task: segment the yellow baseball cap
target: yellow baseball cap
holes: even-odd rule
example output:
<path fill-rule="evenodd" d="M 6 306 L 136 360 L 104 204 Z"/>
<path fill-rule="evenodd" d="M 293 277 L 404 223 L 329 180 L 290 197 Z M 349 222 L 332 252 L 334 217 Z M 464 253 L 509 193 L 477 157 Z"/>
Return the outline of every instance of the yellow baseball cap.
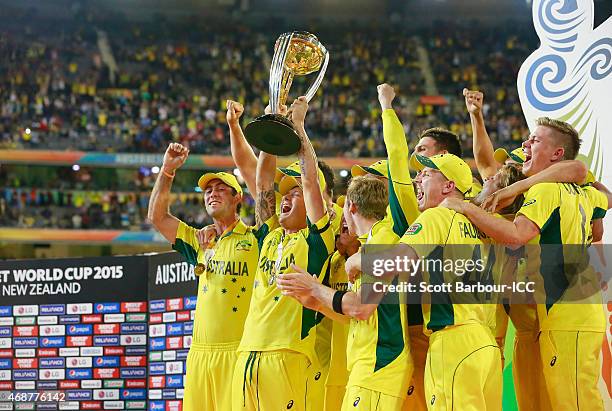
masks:
<path fill-rule="evenodd" d="M 336 203 L 339 207 L 343 208 L 346 200 L 346 196 L 345 195 L 341 195 L 336 199 Z"/>
<path fill-rule="evenodd" d="M 517 163 L 522 164 L 525 160 L 525 155 L 521 146 L 509 152 L 503 148 L 498 148 L 494 153 L 494 157 L 497 162 L 503 165 L 508 158 L 509 158 Z"/>
<path fill-rule="evenodd" d="M 227 185 L 233 188 L 241 195 L 243 194 L 242 188 L 234 175 L 226 172 L 219 172 L 215 173 L 208 173 L 204 174 L 200 177 L 198 181 L 198 185 L 202 191 L 204 191 L 209 182 L 213 180 L 218 179 Z"/>
<path fill-rule="evenodd" d="M 278 190 L 281 195 L 285 195 L 288 191 L 297 186 L 301 186 L 300 182 L 298 182 L 297 178 L 301 178 L 301 170 L 298 160 L 285 168 L 280 168 L 276 170 L 275 182 L 278 184 Z M 317 166 L 319 185 L 322 192 L 325 190 L 326 186 L 325 179 L 322 171 Z"/>
<path fill-rule="evenodd" d="M 386 159 L 384 160 L 380 160 L 368 166 L 353 165 L 351 169 L 351 173 L 352 177 L 362 176 L 367 174 L 371 174 L 377 176 L 388 177 L 388 163 Z"/>
<path fill-rule="evenodd" d="M 453 181 L 458 190 L 463 194 L 468 193 L 472 188 L 473 181 L 470 166 L 460 158 L 452 154 L 449 153 L 445 154 L 441 154 L 430 157 L 427 157 L 416 154 L 413 155 L 418 171 L 419 171 L 426 167 L 438 170 L 450 181 Z"/>

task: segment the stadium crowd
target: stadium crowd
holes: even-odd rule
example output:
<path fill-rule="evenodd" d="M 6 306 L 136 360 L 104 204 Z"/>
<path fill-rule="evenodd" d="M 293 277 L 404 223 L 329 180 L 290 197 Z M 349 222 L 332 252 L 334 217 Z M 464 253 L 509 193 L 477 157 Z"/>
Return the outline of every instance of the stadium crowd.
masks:
<path fill-rule="evenodd" d="M 272 45 L 278 34 L 243 25 L 229 32 L 206 23 L 191 21 L 187 24 L 160 23 L 107 25 L 103 22 L 75 22 L 59 26 L 34 20 L 30 22 L 8 22 L 0 35 L 0 147 L 122 152 L 160 152 L 171 140 L 189 146 L 192 153 L 229 154 L 224 101 L 231 97 L 246 105 L 246 121 L 261 114 L 268 94 L 268 74 Z M 512 146 L 527 133 L 512 80 L 533 42 L 528 33 L 517 36 L 499 28 L 457 26 L 447 23 L 437 25 L 435 31 L 400 28 L 316 28 L 316 33 L 330 51 L 331 61 L 323 85 L 312 103 L 307 125 L 312 134 L 315 148 L 331 155 L 359 157 L 385 156 L 381 136 L 380 111 L 367 85 L 389 80 L 403 92 L 398 109 L 409 137 L 434 125 L 443 125 L 457 133 L 466 148 L 470 146 L 471 134 L 459 90 L 464 86 L 483 89 L 491 98 L 484 109 L 487 114 L 493 140 L 501 146 Z M 431 69 L 440 92 L 450 103 L 444 106 L 421 105 L 419 97 L 427 93 L 417 51 L 420 43 L 428 51 Z M 118 70 L 110 72 L 109 53 L 101 51 L 99 30 L 103 30 Z M 304 87 L 303 78 L 294 81 Z"/>

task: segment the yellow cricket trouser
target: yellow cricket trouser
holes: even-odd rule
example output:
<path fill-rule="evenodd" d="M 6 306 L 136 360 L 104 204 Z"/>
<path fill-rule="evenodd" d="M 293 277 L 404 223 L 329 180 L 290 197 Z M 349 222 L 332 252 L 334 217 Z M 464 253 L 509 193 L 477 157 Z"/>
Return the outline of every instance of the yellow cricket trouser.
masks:
<path fill-rule="evenodd" d="M 450 411 L 454 410 L 469 411 L 485 411 L 489 410 L 502 411 L 502 385 L 501 356 L 499 348 L 489 328 L 481 324 L 466 324 L 443 329 L 433 333 L 430 337 L 425 373 L 425 394 L 428 410 L 433 411 Z"/>
<path fill-rule="evenodd" d="M 539 338 L 541 361 L 545 383 L 553 410 L 558 411 L 580 410 L 597 411 L 604 410 L 602 399 L 598 386 L 598 382 L 600 374 L 600 357 L 604 336 L 604 332 L 572 331 L 541 331 Z"/>
<path fill-rule="evenodd" d="M 322 411 L 324 407 L 325 389 L 325 383 L 329 369 L 329 367 L 322 367 L 318 362 L 312 364 L 312 366 L 308 368 L 306 402 L 307 411 Z"/>
<path fill-rule="evenodd" d="M 239 342 L 224 344 L 208 345 L 192 343 L 187 357 L 183 407 L 183 411 L 232 411 L 232 396 L 231 383 L 237 356 L 236 350 Z"/>
<path fill-rule="evenodd" d="M 306 355 L 297 352 L 285 350 L 264 352 L 255 351 L 247 352 L 239 352 L 234 371 L 232 386 L 232 411 L 281 411 L 285 410 L 298 411 L 306 411 L 306 398 L 308 374 L 310 363 Z"/>
<path fill-rule="evenodd" d="M 401 411 L 405 398 L 396 397 L 358 386 L 349 386 L 346 390 L 341 409 L 343 411 Z"/>
<path fill-rule="evenodd" d="M 324 411 L 337 411 L 341 410 L 342 406 L 343 399 L 346 392 L 346 385 L 326 385 L 325 390 Z"/>
<path fill-rule="evenodd" d="M 424 380 L 426 359 L 429 346 L 429 337 L 423 333 L 423 325 L 413 325 L 408 327 L 410 342 L 410 349 L 414 365 L 414 369 L 413 374 L 404 404 L 402 410 L 405 411 L 425 411 L 427 407 L 425 399 L 425 393 Z"/>
<path fill-rule="evenodd" d="M 518 407 L 520 411 L 552 411 L 546 388 L 541 364 L 540 349 L 537 339 L 533 331 L 517 331 L 514 340 L 513 358 L 512 367 L 514 386 Z"/>

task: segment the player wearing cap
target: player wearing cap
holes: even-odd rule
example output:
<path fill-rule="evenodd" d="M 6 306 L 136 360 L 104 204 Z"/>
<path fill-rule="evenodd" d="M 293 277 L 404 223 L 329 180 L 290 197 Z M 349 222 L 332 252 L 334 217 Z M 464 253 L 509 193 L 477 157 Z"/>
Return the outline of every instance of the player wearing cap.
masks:
<path fill-rule="evenodd" d="M 596 213 L 602 214 L 611 204 L 610 192 L 594 192 L 590 198 L 577 184 L 555 183 L 541 183 L 533 186 L 525 194 L 525 200 L 514 221 L 493 222 L 490 216 L 478 207 L 457 203 L 450 206 L 461 210 L 483 231 L 500 243 L 518 245 L 533 244 L 541 246 L 527 248 L 527 275 L 539 276 L 547 304 L 538 304 L 539 338 L 542 368 L 546 386 L 553 409 L 578 409 L 601 410 L 603 406 L 598 387 L 601 344 L 605 331 L 605 319 L 599 293 L 574 304 L 564 303 L 565 294 L 572 291 L 566 275 L 577 254 L 564 246 L 564 253 L 559 253 L 559 248 L 551 245 L 575 245 L 579 248 L 588 244 L 589 222 Z M 531 176 L 544 171 L 563 160 L 576 158 L 580 145 L 577 132 L 567 123 L 547 118 L 540 118 L 534 131 L 524 145 L 526 160 L 523 165 L 523 174 Z"/>
<path fill-rule="evenodd" d="M 430 335 L 425 372 L 425 390 L 428 409 L 501 409 L 501 363 L 500 352 L 489 327 L 490 319 L 494 314 L 495 305 L 482 303 L 460 304 L 455 300 L 458 295 L 442 292 L 433 292 L 423 296 L 423 306 L 424 332 Z M 443 200 L 450 198 L 463 202 L 472 185 L 472 175 L 469 166 L 461 159 L 451 154 L 428 157 L 418 155 L 414 157 L 421 171 L 416 181 L 419 187 L 418 203 L 421 214 L 402 237 L 399 243 L 409 245 L 404 252 L 413 258 L 452 259 L 465 258 L 475 260 L 481 258 L 481 248 L 485 245 L 483 236 L 473 226 L 466 217 L 452 210 L 439 206 Z M 423 280 L 430 284 L 443 284 L 456 283 L 460 278 L 452 271 L 432 271 L 423 271 Z"/>
<path fill-rule="evenodd" d="M 271 227 L 266 227 L 258 231 L 245 225 L 237 216 L 242 199 L 242 189 L 233 175 L 224 172 L 204 174 L 197 183 L 204 193 L 204 203 L 207 213 L 212 217 L 216 231 L 222 233 L 205 248 L 200 247 L 196 235 L 196 229 L 179 220 L 169 212 L 169 199 L 172 182 L 176 172 L 188 158 L 188 149 L 177 143 L 171 143 L 164 156 L 163 164 L 152 193 L 149 205 L 149 218 L 157 229 L 190 264 L 194 265 L 199 281 L 192 342 L 187 359 L 184 400 L 183 405 L 185 410 L 231 410 L 232 394 L 228 386 L 233 374 L 236 358 L 236 350 L 241 337 L 250 302 L 253 282 L 256 270 L 259 250 L 257 236 Z"/>
<path fill-rule="evenodd" d="M 406 304 L 400 304 L 399 294 L 391 294 L 384 304 L 362 302 L 363 292 L 361 275 L 356 277 L 354 285 L 350 291 L 338 291 L 319 283 L 307 272 L 296 267 L 297 273 L 285 274 L 279 278 L 278 283 L 283 292 L 292 296 L 308 306 L 314 307 L 333 318 L 340 320 L 338 314 L 351 317 L 347 349 L 347 359 L 349 375 L 341 410 L 379 410 L 398 411 L 402 409 L 412 372 L 406 308 Z M 350 233 L 359 235 L 361 244 L 393 244 L 398 240 L 390 226 L 382 221 L 387 204 L 387 190 L 384 183 L 374 178 L 360 176 L 354 178 L 349 185 L 344 210 L 344 216 Z"/>
<path fill-rule="evenodd" d="M 320 273 L 323 265 L 334 248 L 334 234 L 330 227 L 330 219 L 322 196 L 323 182 L 319 180 L 316 156 L 304 128 L 304 121 L 308 107 L 305 97 L 299 97 L 292 105 L 292 120 L 301 142 L 299 153 L 301 177 L 299 182 L 292 176 L 284 176 L 278 185 L 282 198 L 279 222 L 281 226 L 267 235 L 262 244 L 249 313 L 246 320 L 233 379 L 233 410 L 307 410 L 306 398 L 308 369 L 316 360 L 314 327 L 316 318 L 316 312 L 306 308 L 293 299 L 282 296 L 276 285 L 277 276 L 290 270 L 293 263 L 303 266 L 313 273 Z M 276 157 L 262 152 L 258 160 L 256 180 L 256 219 L 261 222 L 276 216 L 274 181 Z"/>

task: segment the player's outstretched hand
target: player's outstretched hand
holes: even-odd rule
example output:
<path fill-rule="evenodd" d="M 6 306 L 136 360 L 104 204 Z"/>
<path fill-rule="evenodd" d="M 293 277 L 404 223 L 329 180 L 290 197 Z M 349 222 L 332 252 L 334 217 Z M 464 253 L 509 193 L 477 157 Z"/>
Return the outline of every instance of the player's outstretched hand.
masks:
<path fill-rule="evenodd" d="M 306 307 L 317 311 L 321 304 L 314 296 L 314 289 L 320 285 L 317 279 L 316 275 L 311 275 L 302 268 L 292 264 L 291 267 L 296 272 L 282 274 L 278 275 L 276 279 L 277 286 L 283 295 L 294 298 Z"/>
<path fill-rule="evenodd" d="M 467 203 L 463 200 L 458 198 L 446 197 L 440 204 L 441 207 L 443 207 L 456 211 L 456 212 L 464 214 L 464 208 Z"/>
<path fill-rule="evenodd" d="M 173 173 L 184 164 L 189 154 L 189 149 L 181 144 L 177 143 L 171 143 L 167 149 L 164 155 L 163 162 L 163 167 L 164 171 L 171 174 Z"/>
<path fill-rule="evenodd" d="M 240 103 L 236 101 L 231 100 L 227 100 L 226 104 L 227 106 L 226 120 L 229 125 L 233 125 L 238 124 L 239 120 L 242 115 L 244 111 L 244 106 Z"/>
<path fill-rule="evenodd" d="M 508 206 L 513 203 L 517 196 L 521 195 L 521 191 L 517 189 L 519 185 L 511 184 L 511 185 L 503 188 L 493 193 L 486 198 L 481 205 L 481 208 L 489 212 L 496 212 Z"/>
<path fill-rule="evenodd" d="M 484 96 L 482 92 L 474 90 L 469 90 L 465 87 L 463 90 L 463 96 L 465 97 L 465 101 L 466 107 L 469 113 L 473 115 L 477 115 L 481 113 L 483 102 Z"/>
<path fill-rule="evenodd" d="M 377 86 L 378 95 L 378 99 L 382 110 L 384 110 L 392 108 L 392 103 L 396 95 L 394 90 L 392 86 L 386 83 L 384 83 Z"/>

